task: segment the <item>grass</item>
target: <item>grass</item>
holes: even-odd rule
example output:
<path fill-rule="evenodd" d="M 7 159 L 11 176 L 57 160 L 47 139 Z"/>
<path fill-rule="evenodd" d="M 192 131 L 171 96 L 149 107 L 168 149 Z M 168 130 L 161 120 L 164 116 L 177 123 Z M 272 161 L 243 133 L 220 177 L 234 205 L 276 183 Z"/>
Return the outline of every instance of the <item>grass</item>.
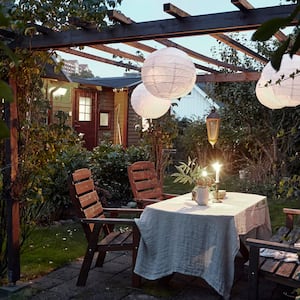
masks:
<path fill-rule="evenodd" d="M 77 223 L 73 223 L 69 224 L 46 227 L 40 227 L 36 228 L 25 242 L 22 248 L 21 257 L 21 278 L 26 281 L 48 273 L 55 269 L 75 260 L 77 258 L 83 256 L 87 244 L 81 225 Z"/>

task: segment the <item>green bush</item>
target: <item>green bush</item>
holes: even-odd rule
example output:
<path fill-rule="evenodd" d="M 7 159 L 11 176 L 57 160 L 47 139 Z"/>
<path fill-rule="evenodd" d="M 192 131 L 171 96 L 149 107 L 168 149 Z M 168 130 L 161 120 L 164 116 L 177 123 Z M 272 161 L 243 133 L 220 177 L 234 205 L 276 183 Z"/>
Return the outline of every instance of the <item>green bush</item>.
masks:
<path fill-rule="evenodd" d="M 146 147 L 138 147 L 132 146 L 126 149 L 125 149 L 120 145 L 114 145 L 109 142 L 104 142 L 92 150 L 89 164 L 95 181 L 98 186 L 108 191 L 110 195 L 110 199 L 108 199 L 108 205 L 113 206 L 126 205 L 132 198 L 132 194 L 127 173 L 127 166 L 136 161 L 149 159 L 149 153 Z"/>

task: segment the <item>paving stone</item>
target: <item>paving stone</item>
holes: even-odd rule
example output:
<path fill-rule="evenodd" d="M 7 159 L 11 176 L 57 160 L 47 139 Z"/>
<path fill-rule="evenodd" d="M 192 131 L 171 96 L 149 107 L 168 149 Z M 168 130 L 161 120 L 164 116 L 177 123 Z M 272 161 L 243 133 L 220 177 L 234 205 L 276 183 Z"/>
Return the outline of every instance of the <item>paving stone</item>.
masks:
<path fill-rule="evenodd" d="M 76 284 L 82 261 L 82 259 L 77 260 L 62 268 L 54 271 L 46 276 L 33 280 L 29 285 L 17 292 L 11 293 L 0 291 L 0 300 L 93 300 L 193 300 L 220 300 L 221 298 L 205 281 L 200 278 L 178 274 L 163 280 L 151 280 L 142 279 L 142 286 L 134 289 L 131 285 L 131 256 L 130 252 L 112 252 L 108 253 L 103 267 L 94 267 L 90 270 L 85 287 L 78 287 Z M 247 299 L 248 293 L 248 288 L 247 275 L 244 271 L 243 260 L 236 260 L 236 266 L 235 281 L 233 286 L 230 300 L 243 300 Z M 282 291 L 287 288 L 277 286 L 276 284 L 265 280 L 260 280 L 260 289 L 259 300 L 283 300 Z"/>

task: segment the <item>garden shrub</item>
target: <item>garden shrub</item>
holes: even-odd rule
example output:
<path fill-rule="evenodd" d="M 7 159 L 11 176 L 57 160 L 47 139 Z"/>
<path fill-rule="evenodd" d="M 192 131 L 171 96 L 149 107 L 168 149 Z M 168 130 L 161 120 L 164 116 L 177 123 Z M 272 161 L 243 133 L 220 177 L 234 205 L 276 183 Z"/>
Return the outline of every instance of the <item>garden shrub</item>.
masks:
<path fill-rule="evenodd" d="M 92 151 L 89 164 L 93 174 L 94 179 L 97 185 L 98 186 L 108 191 L 110 195 L 110 199 L 106 199 L 109 206 L 116 206 L 125 205 L 132 200 L 132 194 L 127 173 L 127 166 L 136 161 L 149 159 L 149 154 L 147 147 L 139 146 L 132 146 L 126 149 L 120 145 L 115 145 L 108 141 L 104 141 Z"/>

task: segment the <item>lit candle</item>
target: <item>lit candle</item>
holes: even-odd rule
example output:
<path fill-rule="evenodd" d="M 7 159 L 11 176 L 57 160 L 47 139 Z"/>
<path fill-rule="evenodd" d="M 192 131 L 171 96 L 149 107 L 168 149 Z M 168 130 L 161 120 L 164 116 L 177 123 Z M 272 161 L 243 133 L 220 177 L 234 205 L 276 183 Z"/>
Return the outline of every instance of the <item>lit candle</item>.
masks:
<path fill-rule="evenodd" d="M 218 183 L 219 183 L 219 177 L 221 166 L 222 165 L 218 163 L 220 162 L 217 162 L 213 164 L 214 170 L 215 168 L 216 176 L 215 182 Z"/>

